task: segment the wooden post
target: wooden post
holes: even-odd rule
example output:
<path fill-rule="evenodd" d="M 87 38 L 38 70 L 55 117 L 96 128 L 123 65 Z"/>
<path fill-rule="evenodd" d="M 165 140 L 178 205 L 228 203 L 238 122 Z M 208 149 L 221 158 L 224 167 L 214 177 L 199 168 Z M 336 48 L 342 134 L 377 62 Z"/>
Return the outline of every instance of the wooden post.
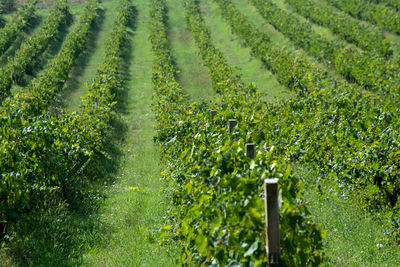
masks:
<path fill-rule="evenodd" d="M 16 71 L 16 68 L 14 64 L 14 57 L 12 60 L 13 70 L 12 74 L 12 78 L 15 84 L 18 84 L 18 80 L 17 82 L 18 79 Z"/>
<path fill-rule="evenodd" d="M 326 100 L 324 104 L 326 110 L 327 109 L 329 108 L 329 104 Z"/>
<path fill-rule="evenodd" d="M 355 109 L 357 106 L 357 102 L 355 100 L 353 103 L 353 108 Z"/>
<path fill-rule="evenodd" d="M 246 146 L 246 156 L 252 159 L 254 159 L 255 155 L 255 147 L 254 143 L 247 143 Z"/>
<path fill-rule="evenodd" d="M 213 126 L 214 124 L 214 117 L 216 116 L 217 112 L 216 110 L 210 110 L 211 118 L 211 122 Z"/>
<path fill-rule="evenodd" d="M 265 199 L 266 233 L 266 251 L 268 259 L 269 266 L 279 266 L 280 248 L 280 244 L 279 221 L 279 214 L 278 191 L 278 179 L 267 179 L 264 181 Z"/>
<path fill-rule="evenodd" d="M 232 133 L 233 131 L 233 130 L 237 124 L 236 120 L 234 119 L 230 119 L 229 122 L 229 133 Z"/>
<path fill-rule="evenodd" d="M 337 86 L 337 82 L 335 78 L 334 83 L 334 87 L 336 90 Z"/>

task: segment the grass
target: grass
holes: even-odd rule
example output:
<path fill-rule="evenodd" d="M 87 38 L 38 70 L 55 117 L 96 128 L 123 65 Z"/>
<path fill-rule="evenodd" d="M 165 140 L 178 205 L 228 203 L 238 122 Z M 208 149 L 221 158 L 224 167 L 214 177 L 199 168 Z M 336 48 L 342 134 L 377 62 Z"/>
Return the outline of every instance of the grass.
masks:
<path fill-rule="evenodd" d="M 163 192 L 164 183 L 159 180 L 162 167 L 160 163 L 160 154 L 153 140 L 154 133 L 152 109 L 152 55 L 150 49 L 148 22 L 150 9 L 148 1 L 137 2 L 139 13 L 136 32 L 131 31 L 132 41 L 132 49 L 124 55 L 126 75 L 126 83 L 118 93 L 117 118 L 114 123 L 115 133 L 109 150 L 114 159 L 98 167 L 98 180 L 103 181 L 99 187 L 94 186 L 93 200 L 87 199 L 72 206 L 65 203 L 58 196 L 44 201 L 42 207 L 36 207 L 28 222 L 20 222 L 19 235 L 10 238 L 10 242 L 0 250 L 0 266 L 47 266 L 51 265 L 64 266 L 175 266 L 178 250 L 175 244 L 160 246 L 157 239 L 158 231 L 162 226 L 163 218 L 167 212 L 167 200 Z"/>
<path fill-rule="evenodd" d="M 236 6 L 242 13 L 247 15 L 248 20 L 261 30 L 265 32 L 271 39 L 271 41 L 287 50 L 295 51 L 299 51 L 309 59 L 314 64 L 327 71 L 329 74 L 331 76 L 338 80 L 344 79 L 334 68 L 322 62 L 319 62 L 314 58 L 308 54 L 308 52 L 294 44 L 292 41 L 283 34 L 277 30 L 270 24 L 260 15 L 255 7 L 247 1 L 241 2 L 237 0 L 233 0 L 233 2 L 236 2 Z M 329 34 L 329 30 L 323 28 L 317 25 L 313 24 L 313 28 L 317 33 L 323 35 L 321 36 L 327 37 L 326 34 L 330 35 Z M 282 0 L 274 0 L 279 7 L 291 13 L 292 12 L 288 8 Z M 307 19 L 298 15 L 299 14 L 292 13 L 293 15 L 301 21 L 306 21 Z M 333 38 L 331 35 L 328 39 Z M 352 46 L 350 43 L 346 45 Z"/>
<path fill-rule="evenodd" d="M 324 241 L 324 252 L 328 259 L 324 265 L 329 266 L 398 266 L 400 259 L 400 246 L 391 243 L 391 237 L 386 233 L 384 225 L 371 216 L 366 214 L 357 205 L 358 201 L 356 196 L 351 196 L 343 197 L 330 190 L 331 186 L 321 183 L 316 184 L 315 179 L 317 175 L 307 170 L 302 170 L 298 173 L 303 177 L 305 193 L 305 198 L 308 201 L 313 221 L 321 225 L 321 227 L 327 231 L 327 235 Z"/>
<path fill-rule="evenodd" d="M 28 36 L 34 34 L 38 29 L 39 24 L 44 21 L 52 9 L 48 8 L 42 8 L 44 9 L 40 9 L 36 10 L 35 15 L 36 13 L 36 19 L 33 19 L 33 21 L 29 23 L 29 24 L 22 38 L 20 36 L 17 41 L 17 45 L 12 44 L 14 45 L 5 53 L 6 55 L 6 59 L 4 59 L 4 55 L 1 56 L 0 61 L 2 65 L 3 63 L 7 61 L 7 57 L 9 57 L 13 55 L 16 49 L 18 49 L 23 40 Z M 71 5 L 69 6 L 70 12 L 73 16 L 73 20 L 76 21 L 79 17 L 83 10 L 84 6 L 83 4 L 74 4 L 76 5 Z M 4 25 L 9 22 L 11 18 L 14 14 L 14 12 L 9 12 L 11 13 L 3 14 L 1 16 L 4 21 Z M 55 2 L 52 0 L 48 0 L 53 2 Z M 8 51 L 11 50 L 11 53 Z"/>
<path fill-rule="evenodd" d="M 114 15 L 118 2 L 106 2 L 102 4 L 103 10 L 93 26 L 88 43 L 87 48 L 79 57 L 71 73 L 69 80 L 67 81 L 61 96 L 63 106 L 70 111 L 76 111 L 79 109 L 81 102 L 81 97 L 85 95 L 88 91 L 87 86 L 91 84 L 95 78 L 96 74 L 97 68 L 101 63 L 105 54 L 106 43 L 113 25 Z M 75 5 L 75 10 L 83 9 L 84 5 Z"/>
<path fill-rule="evenodd" d="M 78 58 L 74 68 L 72 69 L 70 77 L 66 83 L 61 96 L 62 105 L 69 111 L 77 111 L 81 104 L 81 97 L 85 95 L 88 91 L 88 87 L 92 83 L 96 76 L 97 67 L 102 63 L 105 52 L 106 43 L 113 24 L 115 10 L 118 2 L 106 2 L 102 4 L 103 11 L 101 11 L 99 16 L 92 27 L 87 46 L 87 48 Z M 74 6 L 76 10 L 82 9 L 80 13 L 83 12 L 84 5 Z"/>
<path fill-rule="evenodd" d="M 86 6 L 83 4 L 70 5 L 70 12 L 72 16 L 72 21 L 71 25 L 64 25 L 55 39 L 51 43 L 42 56 L 39 63 L 30 74 L 25 74 L 21 84 L 14 84 L 11 90 L 12 93 L 23 91 L 33 78 L 38 77 L 45 71 L 52 59 L 59 51 L 65 38 L 78 24 L 80 15 L 82 14 L 85 7 Z M 97 64 L 101 63 L 102 56 L 97 57 L 97 61 L 85 68 L 86 61 L 90 58 L 90 53 L 93 51 L 97 51 L 95 44 L 97 33 L 103 33 L 103 31 L 99 31 L 99 27 L 101 27 L 102 17 L 99 17 L 93 29 L 94 33 L 91 38 L 88 51 L 82 55 L 77 62 L 77 67 L 73 71 L 71 78 L 66 87 L 72 91 L 78 87 L 85 89 L 87 88 L 80 83 L 85 79 L 89 80 L 90 75 L 95 72 Z M 38 18 L 29 29 L 34 31 L 18 38 L 11 48 L 0 58 L 1 63 L 3 66 L 7 64 L 9 58 L 11 58 L 22 43 L 28 36 L 33 34 L 39 30 L 40 26 L 36 27 L 39 23 L 44 21 L 51 10 L 50 8 L 36 10 Z M 80 96 L 79 92 L 83 94 L 86 90 L 79 91 L 77 92 L 73 92 L 77 95 L 77 100 L 73 102 L 73 106 L 76 110 L 79 106 Z M 106 2 L 101 5 L 107 8 L 114 5 L 113 2 Z M 108 28 L 112 27 L 112 23 L 107 24 Z M 105 47 L 103 43 L 101 47 Z"/>
<path fill-rule="evenodd" d="M 328 40 L 338 40 L 338 37 L 329 29 L 318 25 L 312 22 L 306 18 L 295 12 L 291 7 L 291 6 L 286 3 L 285 0 L 272 0 L 277 6 L 286 11 L 296 18 L 301 22 L 309 22 L 311 25 L 313 30 L 317 33 L 324 37 Z M 346 45 L 351 45 L 352 47 L 351 43 Z"/>
<path fill-rule="evenodd" d="M 160 162 L 160 152 L 152 140 L 155 134 L 152 107 L 152 56 L 149 39 L 149 19 L 151 1 L 137 0 L 135 4 L 138 11 L 135 29 L 130 31 L 132 45 L 124 57 L 126 82 L 119 92 L 114 134 L 109 150 L 114 159 L 99 167 L 97 176 L 104 180 L 95 189 L 94 200 L 87 200 L 74 206 L 69 205 L 56 195 L 51 199 L 44 200 L 41 207 L 35 207 L 37 212 L 31 215 L 28 222 L 19 222 L 20 235 L 10 238 L 10 242 L 0 250 L 0 266 L 175 266 L 179 257 L 179 246 L 173 242 L 162 247 L 158 242 L 157 236 L 168 210 L 168 201 L 163 190 L 165 185 L 159 178 L 164 166 Z M 328 258 L 325 266 L 396 266 L 400 260 L 400 248 L 390 243 L 390 237 L 385 234 L 382 225 L 355 205 L 356 198 L 345 199 L 331 193 L 327 185 L 320 185 L 320 192 L 314 183 L 316 175 L 303 169 L 299 173 L 304 181 L 305 197 L 309 202 L 313 220 L 327 230 L 324 250 Z M 235 66 L 246 82 L 255 82 L 269 101 L 291 97 L 292 93 L 278 83 L 274 76 L 266 70 L 260 60 L 250 56 L 250 49 L 244 47 L 231 32 L 228 24 L 223 20 L 218 7 L 214 2 L 202 0 L 201 8 L 205 22 L 209 26 L 214 43 L 224 54 L 230 65 Z M 174 59 L 179 71 L 179 81 L 193 100 L 210 100 L 214 95 L 207 69 L 203 65 L 192 36 L 186 29 L 182 1 L 167 0 L 169 15 L 168 22 L 170 29 L 168 33 Z M 102 3 L 105 11 L 89 43 L 89 50 L 81 56 L 62 95 L 64 106 L 71 111 L 79 110 L 81 96 L 86 92 L 85 82 L 91 83 L 105 53 L 105 42 L 108 38 L 115 12 L 116 0 Z M 239 0 L 233 0 L 239 10 L 271 37 L 273 42 L 289 49 L 296 49 L 290 41 L 263 20 L 252 5 Z M 71 10 L 75 17 L 82 13 L 84 5 L 73 5 Z M 46 16 L 48 9 L 38 10 L 41 17 Z M 282 5 L 283 0 L 274 0 Z M 316 28 L 320 33 L 325 34 L 321 29 Z"/>
<path fill-rule="evenodd" d="M 279 83 L 272 73 L 265 69 L 262 62 L 258 58 L 254 58 L 251 56 L 250 49 L 243 46 L 239 40 L 232 34 L 229 25 L 223 20 L 222 15 L 217 4 L 213 1 L 201 1 L 200 5 L 203 17 L 206 24 L 209 28 L 215 46 L 222 51 L 229 65 L 230 65 L 236 68 L 236 73 L 242 74 L 243 80 L 247 83 L 254 82 L 258 87 L 259 91 L 265 93 L 265 98 L 270 101 L 273 101 L 277 99 L 286 99 L 291 97 L 294 95 L 289 90 L 279 84 Z"/>
<path fill-rule="evenodd" d="M 285 49 L 291 51 L 301 51 L 302 54 L 306 55 L 307 53 L 301 48 L 295 46 L 292 41 L 283 34 L 277 30 L 270 24 L 260 15 L 255 7 L 248 1 L 232 0 L 238 10 L 243 14 L 245 14 L 249 22 L 253 24 L 259 30 L 267 34 L 270 39 L 272 43 Z M 328 71 L 330 74 L 338 79 L 341 77 L 331 69 L 328 69 Z M 309 60 L 313 61 L 314 64 L 318 65 L 322 68 L 326 69 L 324 65 L 320 63 L 315 61 L 314 59 L 310 57 Z"/>
<path fill-rule="evenodd" d="M 286 3 L 285 0 L 273 0 L 279 7 L 285 10 L 290 13 L 298 19 L 303 22 L 310 22 L 314 31 L 324 37 L 328 40 L 340 40 L 341 43 L 347 47 L 352 47 L 360 50 L 355 44 L 352 44 L 343 39 L 339 37 L 329 29 L 325 27 L 317 25 L 308 19 L 299 14 L 295 12 L 291 6 Z M 398 58 L 400 51 L 400 36 L 389 32 L 385 32 L 385 36 L 391 43 L 394 58 Z M 371 25 L 376 26 L 376 25 L 364 20 L 358 20 L 362 25 L 371 26 Z M 331 5 L 324 0 L 322 0 L 325 5 Z M 333 7 L 336 9 L 338 8 Z"/>
<path fill-rule="evenodd" d="M 109 188 L 104 205 L 100 211 L 100 222 L 102 230 L 102 242 L 96 246 L 92 247 L 88 253 L 84 255 L 85 263 L 90 266 L 174 266 L 177 255 L 177 250 L 175 246 L 160 246 L 157 241 L 157 234 L 162 225 L 163 218 L 167 211 L 167 201 L 163 193 L 163 183 L 159 179 L 162 168 L 159 151 L 153 142 L 154 130 L 154 118 L 151 108 L 153 91 L 152 86 L 152 55 L 148 39 L 149 35 L 149 14 L 151 1 L 136 1 L 138 9 L 137 28 L 133 40 L 133 51 L 131 55 L 127 87 L 129 90 L 126 96 L 126 108 L 121 112 L 122 120 L 127 127 L 126 137 L 119 145 L 122 151 L 121 163 L 118 167 L 117 179 L 115 184 Z"/>
<path fill-rule="evenodd" d="M 318 175 L 303 171 L 300 175 L 305 178 L 305 184 L 304 188 L 306 192 L 305 199 L 309 202 L 314 222 L 321 224 L 323 229 L 327 230 L 327 235 L 324 246 L 324 251 L 329 260 L 324 265 L 331 266 L 396 266 L 400 260 L 400 246 L 391 244 L 390 237 L 385 234 L 383 225 L 370 215 L 366 215 L 362 210 L 355 205 L 357 199 L 353 198 L 344 199 L 337 196 L 333 196 L 328 186 L 319 185 L 322 190 L 320 194 L 313 183 Z M 274 42 L 281 45 L 290 45 L 290 43 L 286 43 L 285 38 L 271 30 L 270 25 L 264 23 L 253 6 L 234 0 L 238 9 L 244 14 L 249 14 L 248 19 L 256 25 L 262 25 L 262 29 L 271 36 Z"/>
<path fill-rule="evenodd" d="M 176 64 L 179 68 L 178 79 L 182 86 L 192 99 L 196 100 L 207 100 L 214 96 L 214 92 L 212 88 L 210 75 L 208 73 L 208 69 L 203 65 L 201 57 L 192 35 L 185 27 L 186 23 L 184 15 L 183 1 L 167 0 L 168 10 L 169 14 L 168 21 L 169 26 L 168 37 L 170 42 L 171 52 Z"/>
<path fill-rule="evenodd" d="M 232 0 L 232 3 L 234 3 L 236 8 L 243 14 L 249 15 L 247 17 L 248 21 L 254 25 L 257 25 L 260 30 L 268 35 L 273 43 L 280 46 L 284 46 L 289 49 L 294 50 L 294 48 L 290 40 L 286 38 L 283 34 L 278 31 L 270 24 L 265 21 L 262 16 L 258 13 L 256 8 L 247 1 L 236 0 Z"/>
<path fill-rule="evenodd" d="M 387 32 L 386 31 L 385 36 L 391 42 L 393 51 L 393 57 L 399 60 L 400 56 L 400 36 L 392 33 Z"/>

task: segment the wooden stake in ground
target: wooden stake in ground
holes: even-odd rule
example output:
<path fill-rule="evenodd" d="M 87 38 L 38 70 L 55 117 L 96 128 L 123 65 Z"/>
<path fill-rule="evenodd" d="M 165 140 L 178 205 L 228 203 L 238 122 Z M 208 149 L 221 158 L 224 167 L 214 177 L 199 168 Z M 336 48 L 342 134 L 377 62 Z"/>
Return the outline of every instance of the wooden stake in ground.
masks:
<path fill-rule="evenodd" d="M 254 159 L 255 155 L 255 145 L 253 143 L 250 143 L 246 144 L 246 156 L 252 159 Z"/>
<path fill-rule="evenodd" d="M 214 124 L 214 117 L 216 116 L 217 112 L 216 110 L 210 110 L 211 120 L 213 126 Z"/>
<path fill-rule="evenodd" d="M 269 266 L 278 266 L 279 262 L 280 252 L 280 244 L 279 221 L 279 214 L 278 191 L 278 179 L 267 179 L 264 181 L 265 203 L 266 229 L 266 251 L 269 262 Z"/>
<path fill-rule="evenodd" d="M 18 77 L 16 72 L 16 68 L 14 64 L 14 59 L 12 59 L 13 68 L 12 75 L 12 79 L 16 85 L 17 83 L 18 85 Z"/>
<path fill-rule="evenodd" d="M 229 133 L 232 133 L 234 128 L 236 127 L 237 123 L 235 119 L 230 119 L 229 122 Z"/>

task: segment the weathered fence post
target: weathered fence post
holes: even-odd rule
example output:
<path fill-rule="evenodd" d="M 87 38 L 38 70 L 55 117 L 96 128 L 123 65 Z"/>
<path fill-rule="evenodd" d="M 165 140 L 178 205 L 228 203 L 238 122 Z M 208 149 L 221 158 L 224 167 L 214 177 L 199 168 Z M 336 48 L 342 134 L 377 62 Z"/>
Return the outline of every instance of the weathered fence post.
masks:
<path fill-rule="evenodd" d="M 266 236 L 266 250 L 268 261 L 269 266 L 278 266 L 279 262 L 280 252 L 280 244 L 279 221 L 279 214 L 278 191 L 278 179 L 266 179 L 264 182 L 265 202 Z"/>
<path fill-rule="evenodd" d="M 13 71 L 12 72 L 12 79 L 16 85 L 17 83 L 18 85 L 18 77 L 16 72 L 16 68 L 14 64 L 14 57 L 12 60 Z"/>
<path fill-rule="evenodd" d="M 216 116 L 217 112 L 216 110 L 210 110 L 211 118 L 211 122 L 213 126 L 214 124 L 214 117 Z"/>
<path fill-rule="evenodd" d="M 252 159 L 254 159 L 255 155 L 255 145 L 252 143 L 247 143 L 246 146 L 246 156 Z"/>
<path fill-rule="evenodd" d="M 234 119 L 230 119 L 229 122 L 229 133 L 232 133 L 233 131 L 233 130 L 237 124 L 236 120 Z"/>

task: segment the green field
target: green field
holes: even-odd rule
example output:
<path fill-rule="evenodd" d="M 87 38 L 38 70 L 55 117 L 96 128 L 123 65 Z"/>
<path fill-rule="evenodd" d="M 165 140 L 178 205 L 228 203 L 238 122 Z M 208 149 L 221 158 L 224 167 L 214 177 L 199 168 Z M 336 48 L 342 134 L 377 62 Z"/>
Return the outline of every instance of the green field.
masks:
<path fill-rule="evenodd" d="M 0 57 L 0 200 L 0 266 L 267 266 L 263 180 L 269 178 L 279 178 L 281 266 L 397 266 L 400 261 L 400 118 L 399 113 L 400 73 L 400 6 L 391 0 L 297 0 L 179 0 L 37 1 L 33 18 L 26 18 L 26 26 L 14 26 L 17 12 L 28 5 L 29 1 L 16 1 L 13 10 L 2 9 L 0 30 L 0 47 L 5 44 L 5 51 Z M 252 159 L 245 156 L 245 143 L 255 143 L 257 155 Z M 238 124 L 231 134 L 227 129 L 228 119 L 236 119 Z M 211 122 L 209 110 L 217 110 L 217 116 Z"/>

